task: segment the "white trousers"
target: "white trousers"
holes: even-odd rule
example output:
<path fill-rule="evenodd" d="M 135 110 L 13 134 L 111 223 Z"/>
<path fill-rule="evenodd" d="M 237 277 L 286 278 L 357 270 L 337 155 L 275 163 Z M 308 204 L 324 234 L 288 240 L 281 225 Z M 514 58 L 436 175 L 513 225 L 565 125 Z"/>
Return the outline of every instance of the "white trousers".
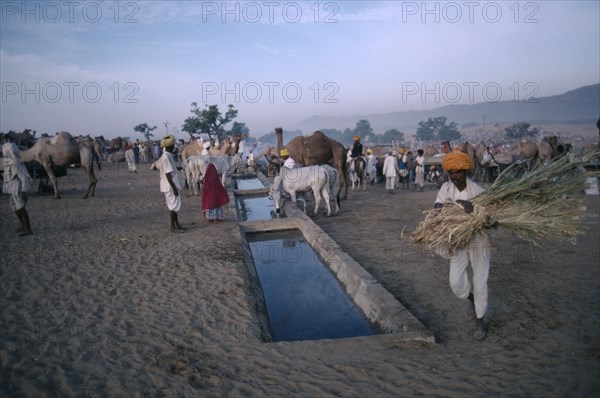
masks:
<path fill-rule="evenodd" d="M 395 183 L 396 177 L 386 177 L 386 189 L 389 190 L 394 190 L 395 188 Z"/>
<path fill-rule="evenodd" d="M 449 281 L 451 289 L 458 298 L 465 299 L 472 293 L 474 297 L 475 311 L 478 318 L 482 318 L 486 314 L 488 303 L 488 290 L 487 283 L 489 275 L 491 248 L 487 235 L 476 234 L 466 249 L 458 249 L 453 256 L 443 249 L 435 251 L 443 257 L 450 260 L 449 277 Z M 467 270 L 470 262 L 473 275 L 473 279 L 472 284 L 469 280 Z"/>

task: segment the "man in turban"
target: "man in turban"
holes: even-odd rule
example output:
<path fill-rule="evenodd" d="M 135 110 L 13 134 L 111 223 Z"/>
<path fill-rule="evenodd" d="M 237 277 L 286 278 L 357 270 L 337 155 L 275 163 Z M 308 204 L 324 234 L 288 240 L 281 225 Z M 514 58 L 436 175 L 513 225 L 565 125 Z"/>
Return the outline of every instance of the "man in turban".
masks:
<path fill-rule="evenodd" d="M 175 136 L 168 135 L 160 140 L 160 144 L 164 149 L 162 156 L 150 166 L 152 170 L 159 170 L 160 174 L 160 190 L 164 193 L 167 206 L 170 212 L 171 225 L 170 232 L 184 232 L 185 228 L 180 225 L 178 221 L 178 212 L 181 206 L 181 200 L 180 191 L 183 187 L 183 183 L 180 175 L 177 169 L 176 162 L 173 153 L 175 146 Z"/>
<path fill-rule="evenodd" d="M 469 245 L 463 249 L 458 249 L 453 253 L 443 250 L 437 253 L 450 260 L 449 279 L 450 286 L 455 295 L 461 299 L 468 299 L 470 304 L 469 319 L 476 318 L 476 324 L 473 336 L 475 340 L 483 340 L 486 335 L 486 329 L 484 321 L 488 303 L 488 293 L 487 282 L 489 274 L 491 249 L 487 234 L 480 233 L 475 235 Z M 483 192 L 483 188 L 467 178 L 467 173 L 473 168 L 474 164 L 470 156 L 455 149 L 453 152 L 445 155 L 442 162 L 442 169 L 448 173 L 450 181 L 443 184 L 438 192 L 433 208 L 440 208 L 447 204 L 456 203 L 462 206 L 467 213 L 472 213 L 473 205 L 470 200 Z M 470 263 L 473 277 L 472 284 L 469 280 L 467 269 Z"/>
<path fill-rule="evenodd" d="M 10 206 L 14 211 L 20 222 L 19 236 L 27 236 L 33 234 L 30 224 L 28 214 L 25 207 L 28 199 L 28 193 L 31 183 L 31 178 L 24 164 L 20 161 L 19 150 L 16 144 L 12 142 L 6 142 L 2 147 L 4 166 L 3 192 L 11 195 L 10 202 Z"/>
<path fill-rule="evenodd" d="M 360 141 L 360 136 L 356 135 L 355 135 L 353 139 L 353 144 L 350 150 L 350 153 L 348 157 L 347 161 L 350 162 L 356 158 L 363 155 L 363 146 Z"/>
<path fill-rule="evenodd" d="M 284 161 L 283 166 L 289 169 L 292 169 L 296 167 L 296 163 L 293 158 L 289 156 L 289 150 L 286 148 L 282 148 L 280 151 L 280 156 Z"/>

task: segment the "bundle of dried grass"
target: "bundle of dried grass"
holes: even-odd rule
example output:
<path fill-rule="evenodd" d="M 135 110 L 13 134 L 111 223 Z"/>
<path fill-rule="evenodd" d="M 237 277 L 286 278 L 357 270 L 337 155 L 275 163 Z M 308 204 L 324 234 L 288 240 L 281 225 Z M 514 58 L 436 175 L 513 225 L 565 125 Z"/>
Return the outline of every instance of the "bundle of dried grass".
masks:
<path fill-rule="evenodd" d="M 579 194 L 584 190 L 587 176 L 581 169 L 581 164 L 589 162 L 589 157 L 577 161 L 571 156 L 565 156 L 560 159 L 534 169 L 516 179 L 515 171 L 522 166 L 522 162 L 515 163 L 503 171 L 492 185 L 483 193 L 472 199 L 474 209 L 472 213 L 467 213 L 459 203 L 446 204 L 443 208 L 424 211 L 425 218 L 413 233 L 412 238 L 415 243 L 423 244 L 430 249 L 444 248 L 452 252 L 468 245 L 474 235 L 488 228 L 502 227 L 513 231 L 522 238 L 538 246 L 542 238 L 575 243 L 577 235 L 582 233 L 579 221 L 584 209 L 581 197 L 569 196 Z"/>

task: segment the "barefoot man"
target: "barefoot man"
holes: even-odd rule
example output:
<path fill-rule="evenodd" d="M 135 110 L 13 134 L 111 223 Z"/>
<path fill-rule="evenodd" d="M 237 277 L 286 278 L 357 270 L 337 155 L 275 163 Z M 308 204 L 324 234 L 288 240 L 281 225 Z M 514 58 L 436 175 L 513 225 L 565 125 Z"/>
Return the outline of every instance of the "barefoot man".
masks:
<path fill-rule="evenodd" d="M 175 136 L 168 135 L 160 140 L 160 145 L 164 150 L 162 155 L 157 161 L 152 164 L 151 169 L 160 171 L 160 190 L 164 193 L 167 206 L 170 212 L 171 225 L 170 228 L 171 232 L 177 232 L 182 233 L 186 229 L 180 225 L 178 221 L 178 212 L 181 206 L 181 200 L 180 191 L 183 186 L 180 175 L 177 169 L 173 153 L 175 146 Z"/>
<path fill-rule="evenodd" d="M 484 325 L 484 317 L 487 311 L 488 299 L 488 292 L 487 283 L 490 266 L 490 244 L 486 234 L 481 233 L 475 235 L 468 246 L 463 249 L 458 249 L 452 254 L 446 251 L 437 253 L 450 260 L 449 280 L 452 291 L 459 299 L 468 299 L 470 303 L 470 319 L 476 318 L 476 324 L 473 336 L 477 341 L 485 339 L 486 329 Z M 440 189 L 434 204 L 434 208 L 441 208 L 447 203 L 456 202 L 464 207 L 464 211 L 470 213 L 474 210 L 470 199 L 482 193 L 483 189 L 465 176 L 473 167 L 473 161 L 467 154 L 456 150 L 444 156 L 442 163 L 443 169 L 448 172 L 450 181 L 443 184 Z M 467 270 L 470 263 L 473 274 L 473 282 L 469 281 Z"/>
<path fill-rule="evenodd" d="M 19 160 L 19 150 L 15 143 L 8 142 L 2 145 L 2 150 L 4 158 L 4 177 L 3 192 L 11 195 L 10 206 L 15 212 L 20 222 L 20 227 L 18 231 L 20 236 L 32 235 L 33 233 L 30 226 L 29 217 L 25 207 L 28 197 L 28 193 L 31 183 L 31 179 L 24 164 Z"/>

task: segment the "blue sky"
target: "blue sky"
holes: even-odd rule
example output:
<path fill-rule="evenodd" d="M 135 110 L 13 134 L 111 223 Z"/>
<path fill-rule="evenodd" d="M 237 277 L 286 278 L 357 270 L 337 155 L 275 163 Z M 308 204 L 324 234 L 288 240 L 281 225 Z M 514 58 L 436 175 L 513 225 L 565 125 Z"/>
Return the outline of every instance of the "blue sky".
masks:
<path fill-rule="evenodd" d="M 312 115 L 345 116 L 433 108 L 453 103 L 472 103 L 497 100 L 525 100 L 531 96 L 549 96 L 600 82 L 600 6 L 598 1 L 491 2 L 351 1 L 164 2 L 156 1 L 108 2 L 39 2 L 2 1 L 0 29 L 1 131 L 31 129 L 43 132 L 67 131 L 76 134 L 136 136 L 132 128 L 142 122 L 158 126 L 159 135 L 165 132 L 164 122 L 169 121 L 169 130 L 186 139 L 186 133 L 179 132 L 192 104 L 218 104 L 223 111 L 230 102 L 239 110 L 237 121 L 245 123 L 256 138 L 280 126 L 292 130 L 297 122 Z"/>

